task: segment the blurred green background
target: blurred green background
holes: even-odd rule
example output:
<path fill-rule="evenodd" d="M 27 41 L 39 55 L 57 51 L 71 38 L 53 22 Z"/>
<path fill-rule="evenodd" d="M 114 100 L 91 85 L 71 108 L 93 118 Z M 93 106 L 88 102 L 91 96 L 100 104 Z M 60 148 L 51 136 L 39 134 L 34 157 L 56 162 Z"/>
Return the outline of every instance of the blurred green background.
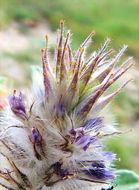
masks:
<path fill-rule="evenodd" d="M 50 37 L 50 51 L 53 51 L 53 46 L 60 18 L 66 20 L 66 27 L 70 29 L 73 34 L 72 37 L 72 47 L 76 49 L 82 41 L 93 29 L 96 33 L 92 47 L 93 50 L 97 49 L 108 36 L 112 39 L 112 46 L 117 50 L 122 47 L 123 44 L 127 44 L 129 47 L 126 52 L 126 56 L 133 56 L 136 63 L 135 67 L 129 73 L 130 77 L 134 78 L 134 82 L 127 87 L 113 102 L 111 106 L 111 109 L 116 117 L 116 119 L 123 131 L 125 131 L 129 128 L 133 128 L 132 132 L 124 134 L 108 141 L 109 149 L 115 151 L 121 160 L 116 163 L 117 167 L 132 169 L 139 172 L 139 95 L 139 34 L 139 0 L 69 0 L 0 0 L 0 75 L 7 78 L 7 83 L 10 87 L 15 86 L 20 89 L 21 86 L 27 87 L 30 81 L 30 65 L 35 64 L 40 64 L 40 49 L 45 45 L 44 36 L 47 32 Z"/>

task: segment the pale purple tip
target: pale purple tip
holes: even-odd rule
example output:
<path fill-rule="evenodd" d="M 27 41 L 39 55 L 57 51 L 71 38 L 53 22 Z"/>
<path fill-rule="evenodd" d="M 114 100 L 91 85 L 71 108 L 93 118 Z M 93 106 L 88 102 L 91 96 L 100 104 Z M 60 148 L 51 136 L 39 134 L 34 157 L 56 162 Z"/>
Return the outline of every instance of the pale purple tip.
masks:
<path fill-rule="evenodd" d="M 84 135 L 80 137 L 79 137 L 75 140 L 75 144 L 84 150 L 88 150 L 87 149 L 92 142 L 94 142 L 95 139 L 90 136 L 92 135 L 87 134 L 85 135 Z"/>
<path fill-rule="evenodd" d="M 40 142 L 42 139 L 40 132 L 39 133 L 38 129 L 34 128 L 32 128 L 31 135 L 31 141 L 34 143 Z"/>
<path fill-rule="evenodd" d="M 91 168 L 87 170 L 84 170 L 85 174 L 89 176 L 93 179 L 94 179 L 105 180 L 103 181 L 107 180 L 111 180 L 115 178 L 114 172 L 105 168 L 99 167 L 93 167 L 95 168 Z"/>
<path fill-rule="evenodd" d="M 25 105 L 23 100 L 23 96 L 21 92 L 20 92 L 19 96 L 15 96 L 15 92 L 16 93 L 14 90 L 14 94 L 7 99 L 9 99 L 9 103 L 12 111 L 13 111 L 14 114 L 23 119 L 26 119 L 27 115 L 26 114 Z"/>

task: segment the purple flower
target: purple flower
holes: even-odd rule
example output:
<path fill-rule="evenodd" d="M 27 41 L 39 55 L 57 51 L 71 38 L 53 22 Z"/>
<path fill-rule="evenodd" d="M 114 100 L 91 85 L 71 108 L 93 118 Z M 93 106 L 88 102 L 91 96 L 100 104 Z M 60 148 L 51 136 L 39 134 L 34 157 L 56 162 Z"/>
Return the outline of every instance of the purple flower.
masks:
<path fill-rule="evenodd" d="M 65 107 L 64 103 L 60 100 L 55 106 L 54 104 L 54 109 L 57 117 L 59 117 L 64 116 L 65 112 Z"/>
<path fill-rule="evenodd" d="M 97 168 L 105 168 L 105 166 L 103 162 L 93 162 L 92 165 L 93 169 L 94 167 Z"/>
<path fill-rule="evenodd" d="M 31 141 L 34 143 L 40 142 L 42 139 L 41 135 L 38 129 L 36 128 L 32 128 L 31 137 Z"/>
<path fill-rule="evenodd" d="M 109 170 L 105 168 L 99 167 L 94 167 L 87 170 L 84 170 L 85 174 L 94 179 L 105 180 L 103 181 L 107 180 L 111 180 L 114 179 L 114 175 L 113 171 Z"/>
<path fill-rule="evenodd" d="M 98 139 L 93 137 L 89 134 L 85 134 L 85 132 L 84 127 L 80 127 L 80 128 L 70 130 L 70 134 L 71 134 L 74 140 L 73 143 L 74 143 L 79 147 L 85 151 L 86 151 L 90 144 L 96 141 Z"/>
<path fill-rule="evenodd" d="M 57 106 L 58 112 L 61 112 L 59 113 L 64 114 L 65 112 L 65 107 L 64 103 L 60 102 L 59 102 Z"/>
<path fill-rule="evenodd" d="M 75 140 L 75 144 L 84 150 L 88 150 L 87 149 L 91 143 L 95 141 L 96 139 L 90 136 L 92 135 L 88 134 L 85 134 L 87 135 L 84 135 L 80 137 L 79 137 Z"/>
<path fill-rule="evenodd" d="M 82 126 L 81 128 L 71 129 L 70 132 L 71 135 L 75 136 L 75 138 L 79 137 L 84 135 L 84 132 Z"/>
<path fill-rule="evenodd" d="M 83 130 L 88 130 L 93 129 L 97 131 L 98 130 L 102 127 L 102 118 L 101 117 L 97 117 L 97 118 L 87 120 L 82 127 L 85 129 Z"/>
<path fill-rule="evenodd" d="M 111 152 L 105 152 L 104 155 L 105 160 L 111 161 L 111 162 L 115 160 L 116 158 L 116 154 L 115 154 Z"/>
<path fill-rule="evenodd" d="M 12 96 L 9 96 L 9 102 L 11 109 L 15 115 L 25 120 L 27 117 L 26 113 L 25 106 L 23 99 L 23 96 L 21 92 L 20 92 L 19 96 L 15 96 L 16 92 L 15 90 Z"/>

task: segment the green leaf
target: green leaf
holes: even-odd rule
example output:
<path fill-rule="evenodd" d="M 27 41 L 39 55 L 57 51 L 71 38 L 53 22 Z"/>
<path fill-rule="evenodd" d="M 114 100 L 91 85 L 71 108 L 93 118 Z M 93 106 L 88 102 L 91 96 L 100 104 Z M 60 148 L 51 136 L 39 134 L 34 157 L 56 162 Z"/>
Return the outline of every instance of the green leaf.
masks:
<path fill-rule="evenodd" d="M 114 182 L 115 190 L 139 190 L 139 174 L 138 176 L 135 172 L 127 170 L 119 170 L 116 172 L 117 176 L 116 180 Z"/>

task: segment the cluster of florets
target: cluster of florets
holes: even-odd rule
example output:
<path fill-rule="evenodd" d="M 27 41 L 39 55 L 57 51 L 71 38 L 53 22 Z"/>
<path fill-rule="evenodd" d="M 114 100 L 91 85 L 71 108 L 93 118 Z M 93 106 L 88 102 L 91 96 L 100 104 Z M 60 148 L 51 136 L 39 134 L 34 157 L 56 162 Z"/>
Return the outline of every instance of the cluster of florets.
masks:
<path fill-rule="evenodd" d="M 127 83 L 127 82 L 120 88 L 116 91 L 110 94 L 106 93 L 109 87 L 132 66 L 130 58 L 118 67 L 116 64 L 127 47 L 125 46 L 112 58 L 113 49 L 107 49 L 110 42 L 109 38 L 99 50 L 92 53 L 88 59 L 85 55 L 86 50 L 89 43 L 94 34 L 93 32 L 89 35 L 76 52 L 73 52 L 70 45 L 70 31 L 65 32 L 63 20 L 60 24 L 60 30 L 58 30 L 58 36 L 55 57 L 53 62 L 49 64 L 47 44 L 49 39 L 46 36 L 46 46 L 42 51 L 42 69 L 36 69 L 33 74 L 33 98 L 28 101 L 24 101 L 24 96 L 21 92 L 17 96 L 16 90 L 9 98 L 9 103 L 10 109 L 5 109 L 1 115 L 0 128 L 0 163 L 5 163 L 0 165 L 0 187 L 12 190 L 32 190 L 49 189 L 53 190 L 92 189 L 100 189 L 102 184 L 109 183 L 115 176 L 112 166 L 113 161 L 116 159 L 115 154 L 106 151 L 103 141 L 104 137 L 119 133 L 113 126 L 106 126 L 103 118 L 100 112 L 119 92 Z"/>

